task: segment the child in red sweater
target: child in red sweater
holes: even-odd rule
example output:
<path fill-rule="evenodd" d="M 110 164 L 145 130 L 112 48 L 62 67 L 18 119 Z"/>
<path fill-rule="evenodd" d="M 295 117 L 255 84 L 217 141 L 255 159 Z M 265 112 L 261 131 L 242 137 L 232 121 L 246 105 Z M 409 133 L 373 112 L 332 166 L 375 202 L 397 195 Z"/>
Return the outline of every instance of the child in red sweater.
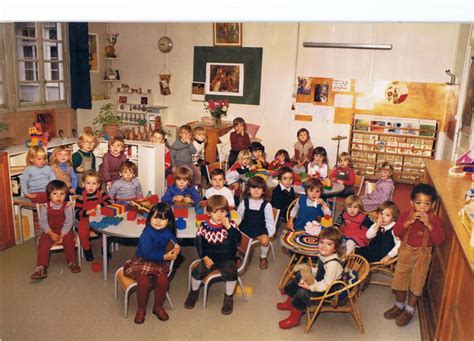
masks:
<path fill-rule="evenodd" d="M 329 177 L 331 181 L 339 183 L 344 185 L 344 189 L 342 193 L 338 194 L 339 197 L 346 197 L 352 194 L 355 194 L 354 190 L 355 176 L 355 172 L 352 167 L 352 163 L 351 159 L 350 154 L 346 152 L 342 152 L 339 157 L 338 164 L 331 173 Z"/>

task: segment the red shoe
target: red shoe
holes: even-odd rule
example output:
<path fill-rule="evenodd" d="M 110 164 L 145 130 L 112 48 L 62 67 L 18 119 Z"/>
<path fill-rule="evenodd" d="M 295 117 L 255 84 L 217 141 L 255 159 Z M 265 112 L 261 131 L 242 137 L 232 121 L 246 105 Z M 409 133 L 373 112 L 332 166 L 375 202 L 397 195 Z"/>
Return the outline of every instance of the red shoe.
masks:
<path fill-rule="evenodd" d="M 279 325 L 281 329 L 289 329 L 300 325 L 300 321 L 303 314 L 303 312 L 299 310 L 292 306 L 291 306 L 290 310 L 290 314 L 289 317 L 279 322 Z"/>
<path fill-rule="evenodd" d="M 152 312 L 156 315 L 159 320 L 163 321 L 167 321 L 169 318 L 169 316 L 163 307 L 155 307 Z"/>
<path fill-rule="evenodd" d="M 146 314 L 145 310 L 137 310 L 134 320 L 134 321 L 136 324 L 140 324 L 144 323 L 145 319 L 145 314 Z"/>
<path fill-rule="evenodd" d="M 277 303 L 276 307 L 277 307 L 278 310 L 290 310 L 292 306 L 291 304 L 292 298 L 293 297 L 288 297 L 286 301 L 285 302 Z"/>

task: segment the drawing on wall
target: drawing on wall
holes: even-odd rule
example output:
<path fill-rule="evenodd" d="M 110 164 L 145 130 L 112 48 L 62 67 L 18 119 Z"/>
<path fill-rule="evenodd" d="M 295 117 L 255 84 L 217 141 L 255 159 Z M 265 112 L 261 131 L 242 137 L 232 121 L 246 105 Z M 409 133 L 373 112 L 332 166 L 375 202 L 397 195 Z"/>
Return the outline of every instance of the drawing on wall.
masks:
<path fill-rule="evenodd" d="M 88 36 L 88 44 L 89 68 L 90 72 L 98 72 L 99 70 L 98 48 L 98 34 L 93 33 L 89 33 Z"/>
<path fill-rule="evenodd" d="M 394 81 L 390 83 L 389 83 L 385 90 L 385 97 L 389 103 L 394 104 L 398 104 L 402 103 L 407 99 L 408 95 L 408 88 L 406 84 L 402 82 Z"/>
<path fill-rule="evenodd" d="M 192 82 L 192 100 L 195 101 L 204 101 L 205 99 L 205 83 L 203 82 Z"/>
<path fill-rule="evenodd" d="M 239 96 L 243 96 L 244 78 L 244 63 L 206 63 L 206 86 L 205 90 L 206 94 L 213 95 Z"/>
<path fill-rule="evenodd" d="M 166 96 L 171 94 L 170 86 L 170 82 L 171 74 L 161 74 L 159 75 L 159 79 L 160 91 L 161 95 Z"/>
<path fill-rule="evenodd" d="M 311 78 L 309 77 L 298 77 L 298 85 L 297 94 L 304 95 L 309 95 L 311 91 Z"/>
<path fill-rule="evenodd" d="M 213 38 L 214 46 L 242 46 L 242 23 L 214 23 L 213 28 Z"/>
<path fill-rule="evenodd" d="M 328 102 L 329 90 L 329 85 L 327 84 L 315 84 L 315 91 L 314 102 L 321 103 L 326 103 Z"/>
<path fill-rule="evenodd" d="M 333 79 L 332 86 L 332 91 L 347 91 L 347 92 L 351 91 L 351 81 L 350 79 L 346 80 Z"/>

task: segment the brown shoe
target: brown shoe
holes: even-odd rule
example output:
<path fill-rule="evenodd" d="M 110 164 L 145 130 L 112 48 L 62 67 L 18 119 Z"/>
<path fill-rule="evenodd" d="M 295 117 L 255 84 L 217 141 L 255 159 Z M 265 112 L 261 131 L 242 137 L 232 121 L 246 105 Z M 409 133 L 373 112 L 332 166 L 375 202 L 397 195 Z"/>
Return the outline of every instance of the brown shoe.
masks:
<path fill-rule="evenodd" d="M 167 321 L 169 318 L 169 316 L 163 307 L 158 307 L 153 309 L 152 313 L 156 315 L 159 320 L 163 321 Z"/>
<path fill-rule="evenodd" d="M 405 326 L 410 322 L 413 317 L 413 315 L 412 313 L 405 310 L 405 311 L 398 316 L 396 317 L 395 321 L 397 326 L 401 327 Z"/>
<path fill-rule="evenodd" d="M 40 265 L 35 268 L 35 272 L 32 274 L 30 278 L 33 279 L 43 279 L 47 277 L 47 269 L 45 266 L 41 265 Z"/>
<path fill-rule="evenodd" d="M 264 270 L 268 268 L 268 263 L 267 258 L 260 258 L 260 269 Z"/>
<path fill-rule="evenodd" d="M 387 319 L 392 320 L 390 319 L 395 319 L 405 311 L 401 309 L 394 305 L 393 307 L 388 310 L 384 312 L 384 318 Z"/>
<path fill-rule="evenodd" d="M 233 311 L 233 295 L 227 296 L 229 295 L 225 294 L 224 297 L 223 305 L 221 309 L 221 313 L 224 315 L 228 315 L 232 313 Z"/>
<path fill-rule="evenodd" d="M 78 264 L 74 261 L 75 262 L 69 262 L 68 265 L 72 273 L 77 273 L 81 272 L 81 269 Z"/>
<path fill-rule="evenodd" d="M 198 299 L 199 295 L 199 290 L 196 291 L 190 290 L 184 304 L 184 307 L 187 309 L 193 309 Z"/>
<path fill-rule="evenodd" d="M 145 319 L 146 310 L 137 310 L 134 320 L 134 321 L 136 324 L 140 324 L 144 323 Z"/>

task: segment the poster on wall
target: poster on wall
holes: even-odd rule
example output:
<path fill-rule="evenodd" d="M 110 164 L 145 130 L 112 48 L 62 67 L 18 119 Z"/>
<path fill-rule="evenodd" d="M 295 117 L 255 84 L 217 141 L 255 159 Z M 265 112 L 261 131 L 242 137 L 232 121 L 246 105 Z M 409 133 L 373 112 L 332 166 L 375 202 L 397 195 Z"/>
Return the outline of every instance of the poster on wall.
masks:
<path fill-rule="evenodd" d="M 195 101 L 204 101 L 205 99 L 205 83 L 203 82 L 192 82 L 192 100 Z"/>
<path fill-rule="evenodd" d="M 98 48 L 98 34 L 93 33 L 89 33 L 88 36 L 88 51 L 89 67 L 89 71 L 92 72 L 98 72 L 99 70 Z"/>
<path fill-rule="evenodd" d="M 205 90 L 206 94 L 211 95 L 239 96 L 243 96 L 244 82 L 244 63 L 222 63 L 208 62 L 206 65 L 206 85 Z"/>
<path fill-rule="evenodd" d="M 343 91 L 347 92 L 351 91 L 351 80 L 349 79 L 343 80 L 337 79 L 333 79 L 332 86 L 332 90 L 335 91 Z"/>
<path fill-rule="evenodd" d="M 298 85 L 297 94 L 300 95 L 310 95 L 311 89 L 311 78 L 309 77 L 298 77 Z"/>
<path fill-rule="evenodd" d="M 329 85 L 327 84 L 315 84 L 315 88 L 314 101 L 315 102 L 318 104 L 324 104 L 328 102 L 329 94 Z"/>
<path fill-rule="evenodd" d="M 171 74 L 161 74 L 159 75 L 159 79 L 160 91 L 161 95 L 166 96 L 171 94 L 170 83 Z"/>

